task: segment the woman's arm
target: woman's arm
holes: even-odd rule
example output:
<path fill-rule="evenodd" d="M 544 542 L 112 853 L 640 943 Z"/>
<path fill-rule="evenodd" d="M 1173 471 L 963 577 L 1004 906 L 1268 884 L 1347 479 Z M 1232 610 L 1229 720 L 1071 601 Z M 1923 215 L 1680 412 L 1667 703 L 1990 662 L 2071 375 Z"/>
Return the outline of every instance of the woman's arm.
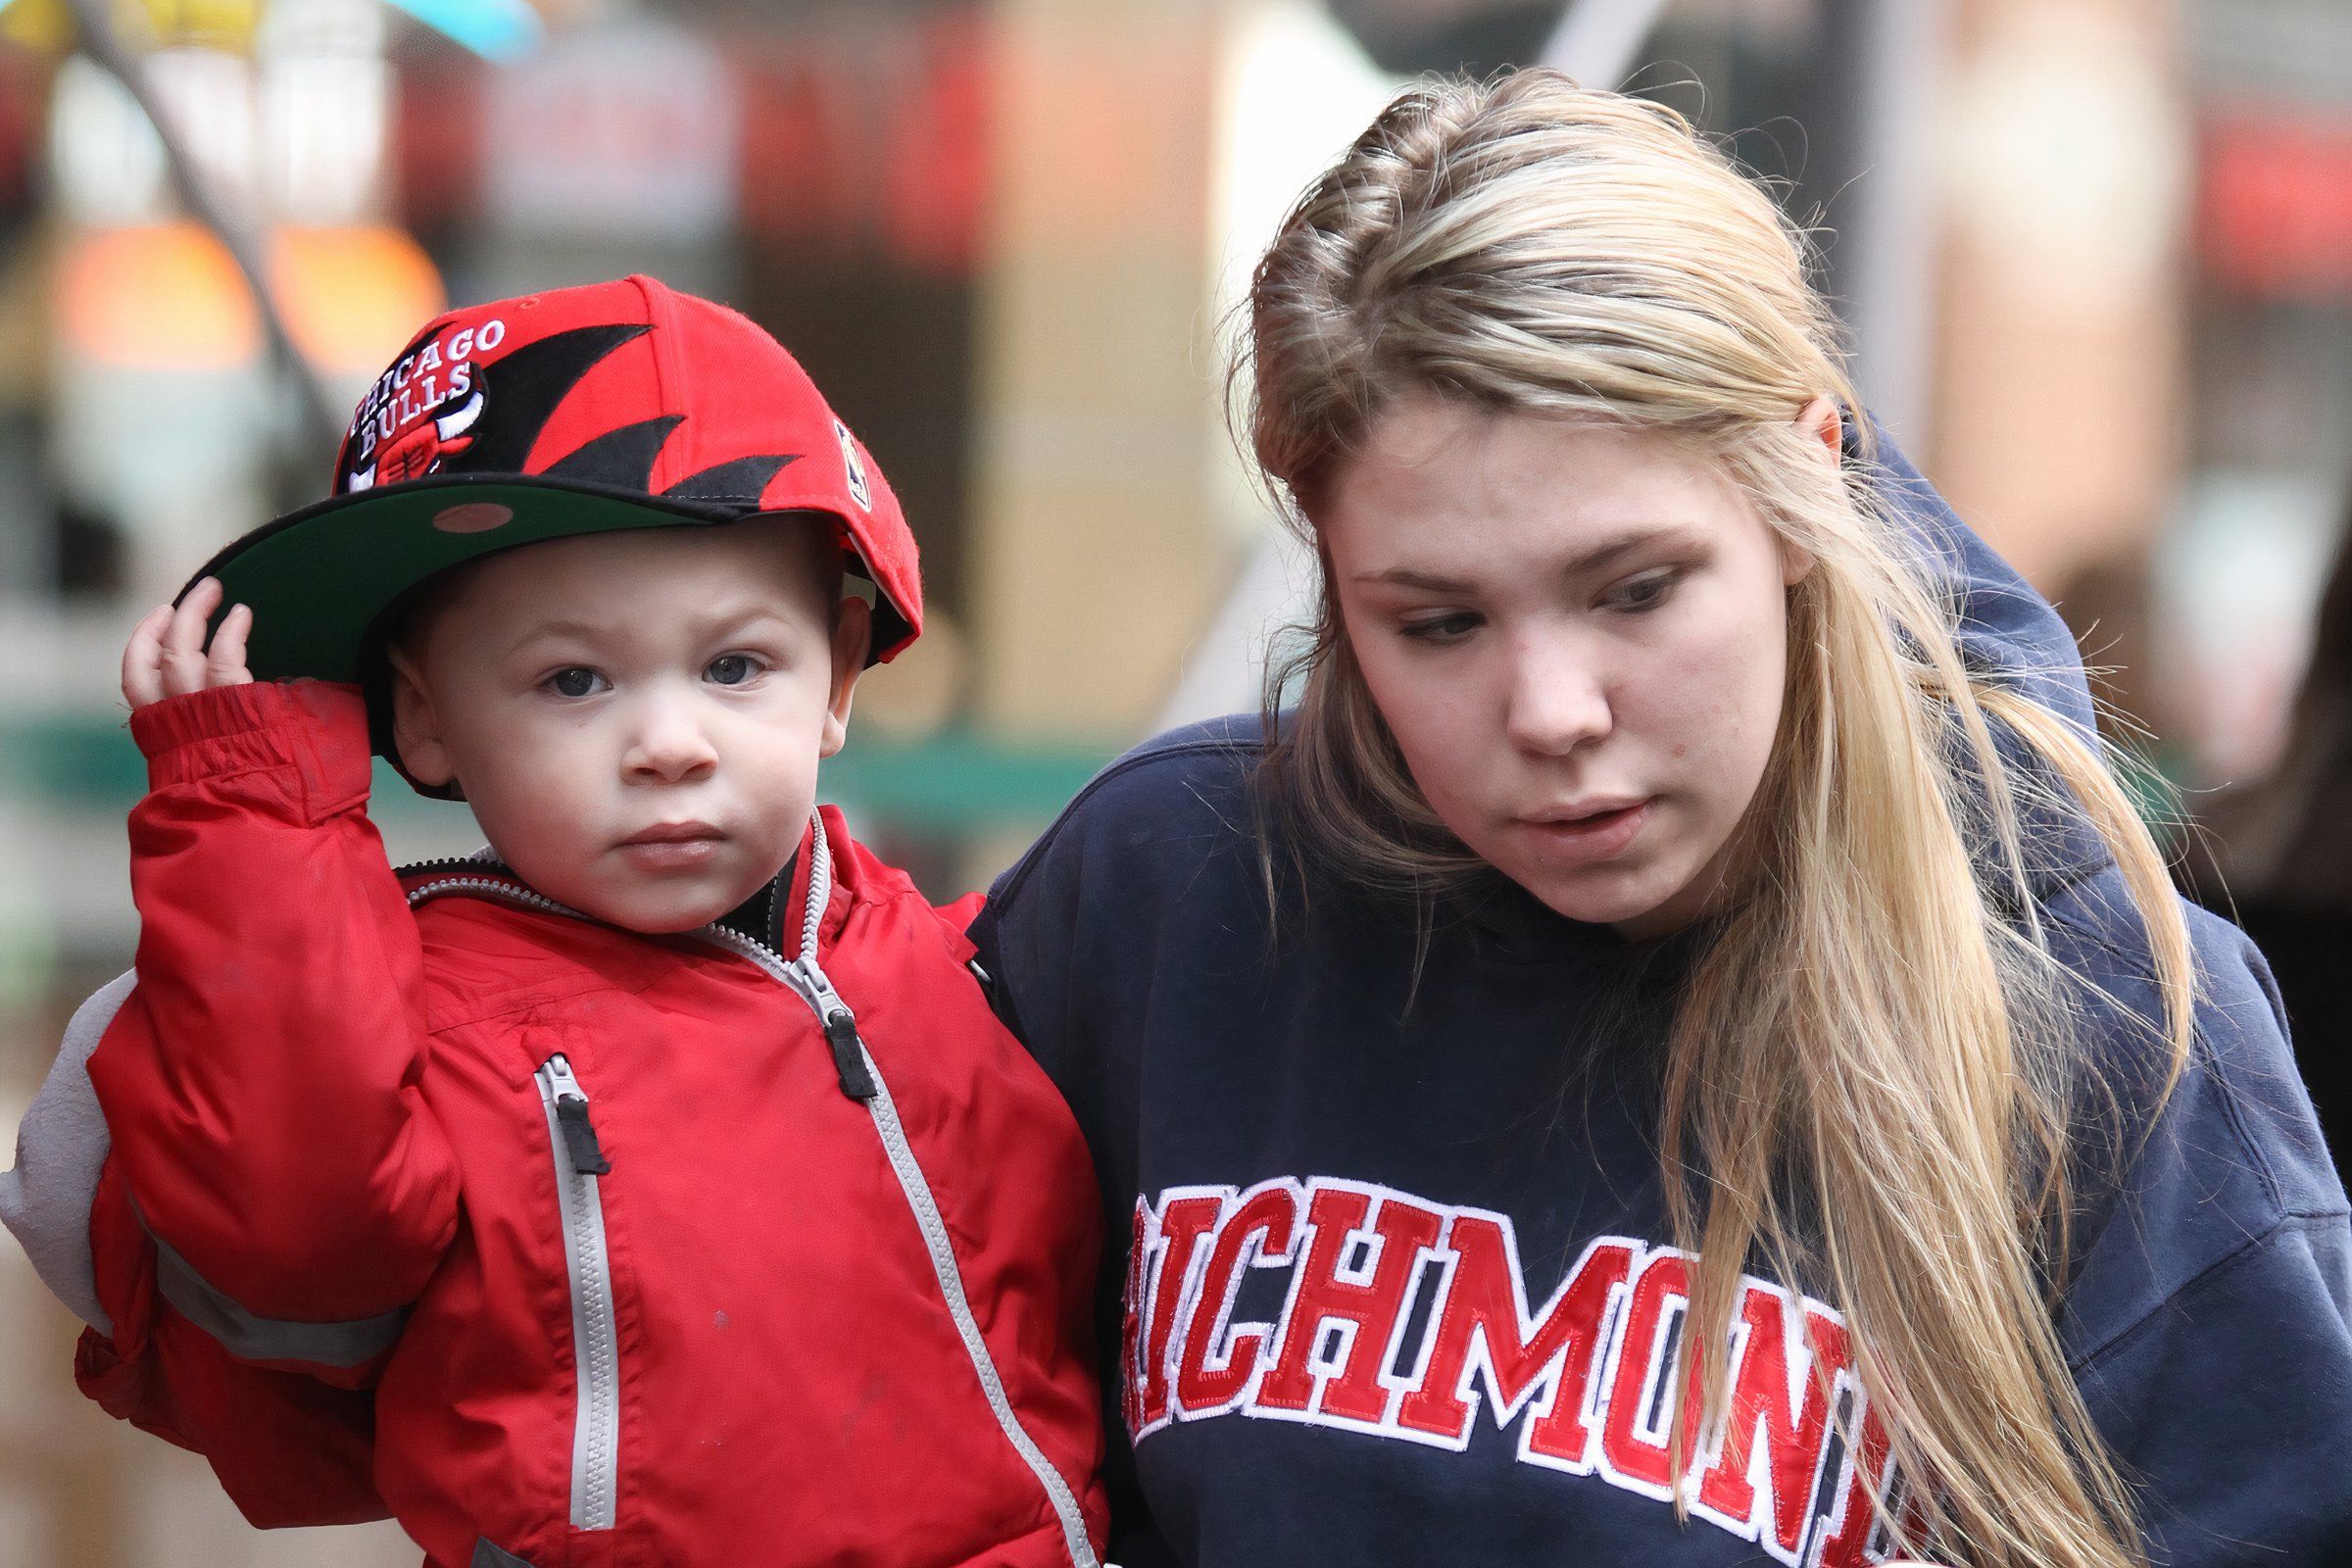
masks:
<path fill-rule="evenodd" d="M 2287 1045 L 2284 1017 L 2261 956 L 2237 929 L 2201 910 L 2188 911 L 2200 975 L 2195 1053 L 2160 1115 L 2129 1127 L 2119 1184 L 2096 1198 L 2095 1229 L 2068 1293 L 2061 1328 L 2085 1403 L 2140 1498 L 2154 1560 L 2181 1565 L 2352 1560 L 2352 1217 Z M 2098 988 L 2087 1022 L 2113 1044 L 2127 1097 L 2140 1098 L 2160 1052 L 2140 1046 L 2150 1032 L 2131 1015 L 2153 1007 L 2153 996 L 2119 917 L 2122 895 L 2108 875 L 2074 888 L 2053 909 L 2064 956 Z"/>

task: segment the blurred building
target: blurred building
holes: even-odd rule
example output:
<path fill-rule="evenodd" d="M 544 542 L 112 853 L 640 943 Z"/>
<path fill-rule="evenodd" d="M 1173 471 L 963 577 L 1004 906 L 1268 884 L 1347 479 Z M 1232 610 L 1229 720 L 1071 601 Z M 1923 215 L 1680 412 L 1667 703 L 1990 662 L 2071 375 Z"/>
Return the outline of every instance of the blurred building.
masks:
<path fill-rule="evenodd" d="M 789 343 L 889 471 L 923 543 L 932 622 L 921 645 L 861 689 L 856 736 L 825 783 L 871 838 L 950 897 L 1000 869 L 1101 760 L 1172 716 L 1253 704 L 1255 655 L 1302 587 L 1239 462 L 1223 414 L 1223 336 L 1250 262 L 1296 192 L 1409 73 L 1553 61 L 1671 101 L 1731 144 L 1822 237 L 1823 277 L 1851 323 L 1865 397 L 1979 527 L 2065 606 L 2178 777 L 2194 784 L 2260 772 L 2275 750 L 2345 495 L 2352 424 L 2352 14 L 2337 0 L 151 0 L 112 8 L 169 136 L 116 75 L 76 51 L 68 0 L 0 3 L 0 821 L 18 844 L 0 883 L 0 1111 L 31 1094 L 72 1004 L 126 963 L 135 935 L 121 823 L 142 778 L 114 688 L 127 627 L 227 538 L 323 491 L 333 440 L 358 390 L 439 305 L 644 270 L 740 306 Z M 391 1528 L 257 1541 L 211 1492 L 201 1465 L 113 1424 L 70 1389 L 71 1321 L 0 1247 L 0 1560 L 84 1565 L 414 1561 Z M 376 814 L 400 859 L 472 847 L 463 808 L 419 801 L 384 771 Z"/>

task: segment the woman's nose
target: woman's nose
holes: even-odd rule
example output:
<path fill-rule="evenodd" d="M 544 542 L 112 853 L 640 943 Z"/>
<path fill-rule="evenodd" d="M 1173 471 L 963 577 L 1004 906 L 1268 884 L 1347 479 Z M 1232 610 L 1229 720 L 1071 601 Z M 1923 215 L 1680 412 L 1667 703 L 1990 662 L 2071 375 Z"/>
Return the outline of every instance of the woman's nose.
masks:
<path fill-rule="evenodd" d="M 718 757 L 706 730 L 682 705 L 657 702 L 648 704 L 638 720 L 633 738 L 622 759 L 623 773 L 633 782 L 658 783 L 686 782 L 706 776 L 714 769 Z"/>
<path fill-rule="evenodd" d="M 1512 747 L 1535 756 L 1562 756 L 1609 734 L 1614 722 L 1605 676 L 1592 660 L 1569 645 L 1571 638 L 1536 635 L 1514 642 L 1504 725 Z"/>

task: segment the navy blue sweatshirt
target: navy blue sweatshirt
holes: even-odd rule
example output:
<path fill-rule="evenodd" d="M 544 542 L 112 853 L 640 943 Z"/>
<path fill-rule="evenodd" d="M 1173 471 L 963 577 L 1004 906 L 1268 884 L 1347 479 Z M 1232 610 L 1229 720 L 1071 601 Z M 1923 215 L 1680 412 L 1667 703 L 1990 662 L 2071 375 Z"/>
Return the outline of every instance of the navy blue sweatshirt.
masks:
<path fill-rule="evenodd" d="M 1441 904 L 1417 963 L 1421 911 L 1333 883 L 1287 881 L 1268 911 L 1251 794 L 1259 725 L 1233 718 L 1159 738 L 1107 768 L 995 890 L 974 933 L 1004 1014 L 1067 1096 L 1093 1150 L 1108 1224 L 1098 1298 L 1114 1516 L 1110 1558 L 1132 1568 L 1165 1565 L 1865 1563 L 1887 1552 L 1866 1498 L 1887 1464 L 1837 1305 L 1796 1283 L 1750 1278 L 1736 1308 L 1735 1421 L 1696 1462 L 1703 1479 L 1689 1525 L 1677 1524 L 1666 1478 L 1667 1387 L 1689 1261 L 1669 1244 L 1656 1152 L 1663 1033 L 1694 934 L 1644 949 L 1556 915 L 1501 878 Z M 2204 972 L 2196 1057 L 2117 1188 L 2094 1204 L 2061 1316 L 2062 1339 L 2092 1415 L 2137 1489 L 2156 1563 L 2306 1565 L 2352 1561 L 2352 1234 L 2262 958 L 2233 927 L 2193 907 L 2186 912 Z M 2089 711 L 2071 639 L 2047 608 L 1893 457 L 1894 485 L 1959 601 L 1963 654 L 2083 722 Z M 2039 901 L 2061 957 L 2125 1009 L 2154 1011 L 2143 950 L 2114 870 L 2079 831 L 2045 836 Z M 2091 1031 L 2126 1088 L 2144 1081 L 2152 1042 L 2124 1010 L 2096 1013 Z M 1835 1377 L 1811 1378 L 1804 1323 Z"/>

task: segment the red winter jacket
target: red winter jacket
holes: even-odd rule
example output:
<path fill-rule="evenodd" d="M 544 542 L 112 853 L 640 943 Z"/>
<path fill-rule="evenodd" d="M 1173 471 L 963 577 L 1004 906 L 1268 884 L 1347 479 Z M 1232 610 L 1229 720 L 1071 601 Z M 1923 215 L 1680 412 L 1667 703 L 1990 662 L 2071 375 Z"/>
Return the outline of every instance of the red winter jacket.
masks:
<path fill-rule="evenodd" d="M 450 862 L 397 879 L 364 811 L 370 770 L 363 703 L 347 686 L 251 684 L 166 700 L 133 714 L 152 788 L 131 818 L 139 981 L 88 1063 L 114 1142 L 91 1221 L 98 1289 L 115 1333 L 85 1333 L 76 1375 L 108 1410 L 202 1450 L 257 1524 L 396 1516 L 438 1565 L 1086 1564 L 1102 1535 L 1099 1406 L 1081 1346 L 1099 1226 L 1094 1183 L 1074 1122 L 1051 1085 L 990 1013 L 959 928 L 853 842 L 829 808 L 796 861 L 792 910 L 817 886 L 814 952 L 778 954 L 723 928 L 653 939 L 569 914 L 487 862 Z"/>

